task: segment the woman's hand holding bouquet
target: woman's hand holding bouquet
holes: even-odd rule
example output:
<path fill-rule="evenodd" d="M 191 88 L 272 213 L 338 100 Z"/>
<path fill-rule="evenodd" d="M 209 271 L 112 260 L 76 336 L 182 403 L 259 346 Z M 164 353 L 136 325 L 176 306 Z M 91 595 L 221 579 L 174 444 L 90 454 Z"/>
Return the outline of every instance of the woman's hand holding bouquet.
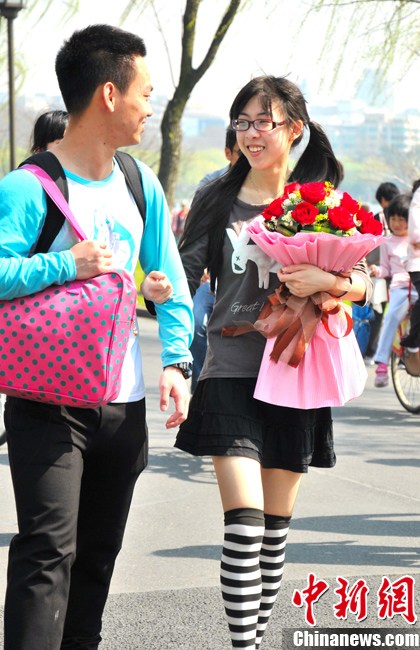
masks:
<path fill-rule="evenodd" d="M 258 378 L 255 397 L 269 403 L 300 408 L 341 405 L 362 393 L 367 376 L 366 371 L 352 328 L 350 310 L 340 299 L 349 293 L 351 269 L 381 242 L 382 225 L 346 192 L 338 192 L 328 181 L 303 184 L 293 183 L 285 187 L 283 195 L 274 201 L 247 227 L 250 236 L 261 249 L 284 268 L 278 273 L 282 281 L 279 288 L 267 301 L 254 327 L 268 339 Z M 348 289 L 337 293 L 336 282 L 324 290 L 311 293 L 311 285 L 320 287 L 318 269 L 345 279 Z"/>

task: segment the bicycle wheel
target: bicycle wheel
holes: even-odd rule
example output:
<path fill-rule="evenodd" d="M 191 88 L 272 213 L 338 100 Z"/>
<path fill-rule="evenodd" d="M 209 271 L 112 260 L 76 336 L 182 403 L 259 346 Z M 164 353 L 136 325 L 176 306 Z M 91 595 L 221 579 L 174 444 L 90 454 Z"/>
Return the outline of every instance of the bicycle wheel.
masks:
<path fill-rule="evenodd" d="M 416 377 L 409 374 L 406 369 L 402 359 L 394 350 L 391 355 L 391 375 L 394 388 L 397 397 L 402 406 L 410 413 L 420 413 L 420 377 Z"/>

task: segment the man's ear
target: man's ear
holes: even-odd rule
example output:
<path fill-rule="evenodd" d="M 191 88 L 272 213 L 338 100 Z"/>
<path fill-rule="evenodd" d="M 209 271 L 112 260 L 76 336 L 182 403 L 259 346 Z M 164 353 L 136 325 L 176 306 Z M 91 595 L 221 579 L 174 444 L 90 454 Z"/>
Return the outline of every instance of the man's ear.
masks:
<path fill-rule="evenodd" d="M 102 90 L 102 97 L 106 107 L 110 112 L 115 112 L 116 94 L 116 90 L 115 86 L 112 82 L 108 82 L 103 85 Z"/>

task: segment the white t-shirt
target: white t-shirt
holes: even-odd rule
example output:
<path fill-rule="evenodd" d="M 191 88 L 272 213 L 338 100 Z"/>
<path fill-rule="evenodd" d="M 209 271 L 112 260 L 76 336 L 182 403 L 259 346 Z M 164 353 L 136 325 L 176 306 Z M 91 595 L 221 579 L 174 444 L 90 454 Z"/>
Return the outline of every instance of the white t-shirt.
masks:
<path fill-rule="evenodd" d="M 143 221 L 133 198 L 127 190 L 125 177 L 116 164 L 109 178 L 99 181 L 90 181 L 79 177 L 66 170 L 69 192 L 69 205 L 79 224 L 88 239 L 106 243 L 112 250 L 115 269 L 124 269 L 133 274 L 139 257 L 140 244 L 143 231 Z M 142 399 L 145 395 L 145 388 L 142 370 L 142 364 L 138 337 L 132 330 L 122 369 L 120 392 L 115 402 L 128 402 Z M 66 222 L 49 251 L 59 251 L 67 247 L 62 244 L 72 238 L 75 244 L 77 240 L 70 224 Z"/>

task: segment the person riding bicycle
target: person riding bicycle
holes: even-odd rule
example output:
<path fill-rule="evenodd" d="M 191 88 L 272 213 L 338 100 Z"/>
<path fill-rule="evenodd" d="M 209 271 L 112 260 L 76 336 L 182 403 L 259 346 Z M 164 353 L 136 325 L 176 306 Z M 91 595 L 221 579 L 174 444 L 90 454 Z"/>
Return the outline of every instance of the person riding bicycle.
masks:
<path fill-rule="evenodd" d="M 408 250 L 406 268 L 412 282 L 420 296 L 420 179 L 413 183 L 413 193 L 409 208 L 408 225 Z M 416 375 L 420 375 L 420 297 L 413 307 L 410 316 L 410 329 L 408 335 L 401 340 L 401 344 L 405 349 L 404 361 L 408 371 L 412 374 Z"/>
<path fill-rule="evenodd" d="M 376 277 L 391 278 L 389 289 L 389 301 L 375 355 L 374 360 L 377 365 L 375 377 L 375 387 L 383 387 L 388 385 L 388 365 L 392 349 L 393 342 L 399 323 L 407 312 L 409 305 L 410 278 L 404 266 L 407 255 L 408 241 L 408 213 L 410 202 L 410 194 L 398 194 L 389 205 L 389 226 L 391 233 L 380 246 L 380 262 L 378 266 L 374 264 L 370 266 L 371 276 Z M 411 287 L 410 296 L 411 301 L 417 299 L 417 292 Z"/>

